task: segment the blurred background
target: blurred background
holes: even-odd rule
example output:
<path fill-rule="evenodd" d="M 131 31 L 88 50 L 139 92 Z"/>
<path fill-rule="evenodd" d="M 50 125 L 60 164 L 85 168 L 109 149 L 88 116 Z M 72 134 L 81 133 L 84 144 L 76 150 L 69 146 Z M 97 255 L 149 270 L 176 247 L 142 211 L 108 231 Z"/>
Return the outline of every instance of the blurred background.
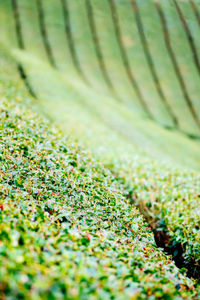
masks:
<path fill-rule="evenodd" d="M 199 170 L 200 164 L 200 38 L 200 2 L 192 0 L 183 1 L 173 0 L 166 1 L 126 0 L 32 0 L 0 0 L 0 33 L 1 51 L 6 51 L 14 60 L 13 77 L 20 76 L 30 94 L 43 112 L 66 132 L 103 159 L 111 163 L 111 158 L 130 157 L 134 154 L 161 160 L 173 165 L 181 165 L 187 168 Z"/>

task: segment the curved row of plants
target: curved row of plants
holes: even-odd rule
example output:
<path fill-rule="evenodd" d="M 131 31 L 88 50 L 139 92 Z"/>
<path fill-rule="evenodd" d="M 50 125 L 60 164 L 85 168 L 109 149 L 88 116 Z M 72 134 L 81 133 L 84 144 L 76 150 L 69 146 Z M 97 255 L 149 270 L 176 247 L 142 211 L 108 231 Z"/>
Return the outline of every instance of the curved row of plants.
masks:
<path fill-rule="evenodd" d="M 176 168 L 140 157 L 137 160 L 129 159 L 121 164 L 117 167 L 123 183 L 126 187 L 126 194 L 133 204 L 138 206 L 140 210 L 153 230 L 157 244 L 171 254 L 172 254 L 177 266 L 186 268 L 188 275 L 199 279 L 200 273 L 200 225 L 199 221 L 200 215 L 199 205 L 200 193 L 200 173 L 186 169 Z"/>
<path fill-rule="evenodd" d="M 0 83 L 1 87 L 0 127 L 1 143 L 0 220 L 0 294 L 7 297 L 25 299 L 125 299 L 169 299 L 177 297 L 188 299 L 198 294 L 193 282 L 179 272 L 170 257 L 165 256 L 156 246 L 151 230 L 141 216 L 138 210 L 130 205 L 119 188 L 119 183 L 112 174 L 75 143 L 65 138 L 45 120 L 40 118 L 25 104 L 27 97 L 24 92 L 20 93 L 19 86 L 1 79 Z"/>
<path fill-rule="evenodd" d="M 55 28 L 53 29 L 58 14 L 59 22 L 56 32 L 59 36 L 67 58 L 74 65 L 84 82 L 93 88 L 97 85 L 102 87 L 101 91 L 111 89 L 111 95 L 117 86 L 115 96 L 120 99 L 129 98 L 136 108 L 139 100 L 139 111 L 145 111 L 155 121 L 167 128 L 175 127 L 193 138 L 198 138 L 199 117 L 198 112 L 199 105 L 197 100 L 199 91 L 198 85 L 199 77 L 197 73 L 199 44 L 197 38 L 199 28 L 194 13 L 190 8 L 190 3 L 177 3 L 177 1 L 170 1 L 164 4 L 151 2 L 145 3 L 134 0 L 126 1 L 110 1 L 104 0 L 100 8 L 96 1 L 79 1 L 76 5 L 65 0 L 50 5 L 54 8 L 54 16 L 49 8 L 49 2 L 44 0 L 33 1 L 27 5 L 24 1 L 13 0 L 14 15 L 6 1 L 4 6 L 9 8 L 6 12 L 18 18 L 16 25 L 17 33 L 21 35 L 18 39 L 23 42 L 19 44 L 20 48 L 29 48 L 36 47 L 40 57 L 46 58 L 51 65 L 59 69 L 60 55 L 56 41 L 57 37 L 53 36 Z M 110 29 L 106 33 L 99 16 L 103 17 Z M 179 44 L 183 43 L 187 53 L 187 57 L 182 54 Z M 126 88 L 123 96 L 118 90 L 122 82 Z M 110 43 L 106 46 L 102 39 L 101 27 L 105 39 L 109 39 Z M 84 34 L 79 33 L 75 30 L 76 26 L 82 27 Z M 31 36 L 38 39 L 37 48 L 35 42 L 31 41 Z M 158 28 L 159 33 L 155 35 L 154 27 Z M 196 13 L 198 15 L 198 5 L 194 5 Z M 120 78 L 112 75 L 116 72 L 120 74 Z M 28 15 L 31 10 L 31 25 Z M 111 68 L 113 64 L 117 65 L 115 70 Z M 168 80 L 168 73 L 174 82 Z M 130 95 L 125 96 L 126 92 L 130 90 Z M 152 18 L 146 15 L 148 10 Z M 116 81 L 111 83 L 112 76 Z M 187 64 L 187 72 L 183 71 Z M 91 80 L 98 81 L 95 85 Z M 142 87 L 145 80 L 145 89 Z M 190 17 L 193 21 L 191 26 Z M 154 54 L 156 48 L 158 52 Z M 87 40 L 86 44 L 83 39 Z"/>

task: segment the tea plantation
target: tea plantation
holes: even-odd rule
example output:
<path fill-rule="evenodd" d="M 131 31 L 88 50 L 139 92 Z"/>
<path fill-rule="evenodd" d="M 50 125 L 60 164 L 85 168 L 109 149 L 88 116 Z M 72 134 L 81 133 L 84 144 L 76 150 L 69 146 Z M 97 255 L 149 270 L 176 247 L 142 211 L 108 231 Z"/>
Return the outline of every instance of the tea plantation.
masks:
<path fill-rule="evenodd" d="M 199 38 L 200 30 L 200 2 L 196 0 L 181 1 L 109 0 L 0 0 L 0 220 L 0 299 L 200 299 L 200 274 L 200 122 L 199 80 L 200 72 Z"/>

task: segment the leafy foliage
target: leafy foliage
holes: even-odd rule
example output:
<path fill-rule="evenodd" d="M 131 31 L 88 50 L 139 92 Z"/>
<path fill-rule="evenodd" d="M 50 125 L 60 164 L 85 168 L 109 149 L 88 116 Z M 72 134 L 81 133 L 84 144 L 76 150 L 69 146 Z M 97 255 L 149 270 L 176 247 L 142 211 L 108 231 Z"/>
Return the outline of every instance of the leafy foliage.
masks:
<path fill-rule="evenodd" d="M 144 221 L 138 211 L 127 202 L 118 188 L 114 177 L 101 164 L 94 160 L 83 150 L 69 140 L 63 140 L 62 136 L 47 122 L 39 118 L 20 101 L 1 100 L 1 162 L 0 249 L 0 293 L 12 298 L 53 299 L 57 298 L 76 299 L 143 299 L 147 297 L 167 299 L 178 296 L 187 299 L 195 294 L 193 283 L 180 274 L 169 257 L 165 256 L 156 246 L 150 229 Z"/>
<path fill-rule="evenodd" d="M 140 158 L 121 165 L 119 169 L 119 172 L 123 178 L 124 183 L 127 187 L 127 196 L 131 199 L 133 203 L 138 205 L 148 221 L 154 229 L 168 231 L 171 238 L 170 244 L 175 246 L 181 243 L 184 251 L 183 258 L 189 269 L 193 266 L 193 273 L 190 274 L 198 277 L 200 264 L 200 249 L 199 240 L 200 236 L 199 217 L 200 212 L 198 208 L 199 204 L 199 199 L 200 175 L 196 172 L 184 169 L 168 167 L 167 165 Z"/>
<path fill-rule="evenodd" d="M 162 244 L 171 248 L 174 257 L 180 256 L 179 250 L 190 275 L 199 276 L 200 268 L 200 255 L 199 197 L 200 173 L 173 167 L 169 164 L 179 164 L 199 170 L 199 120 L 198 116 L 199 74 L 198 50 L 199 46 L 198 3 L 183 1 L 101 1 L 52 1 L 11 1 L 4 0 L 0 2 L 1 41 L 5 48 L 18 62 L 18 68 L 0 52 L 0 95 L 1 99 L 0 128 L 0 297 L 36 299 L 44 298 L 89 299 L 154 299 L 199 298 L 199 289 L 195 282 L 186 278 L 184 270 L 177 270 L 170 256 L 166 256 L 155 245 L 153 233 L 160 233 Z M 70 139 L 66 139 L 44 119 L 40 119 L 29 107 L 29 101 L 18 73 L 37 100 L 39 109 L 48 114 L 61 126 L 63 131 L 79 140 L 79 145 Z M 147 119 L 142 108 L 145 102 L 153 120 Z M 93 153 L 93 157 L 81 148 L 82 143 Z M 151 227 L 145 223 L 142 213 Z M 167 161 L 167 165 L 157 160 Z M 20 49 L 16 50 L 17 41 Z"/>

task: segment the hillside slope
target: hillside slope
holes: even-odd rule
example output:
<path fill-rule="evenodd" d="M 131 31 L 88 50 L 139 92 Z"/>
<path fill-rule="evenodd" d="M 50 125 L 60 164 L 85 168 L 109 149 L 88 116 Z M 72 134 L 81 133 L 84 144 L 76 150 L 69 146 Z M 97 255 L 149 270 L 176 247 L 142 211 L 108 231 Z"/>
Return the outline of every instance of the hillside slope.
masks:
<path fill-rule="evenodd" d="M 124 197 L 119 184 L 112 174 L 73 141 L 65 138 L 43 118 L 38 117 L 30 108 L 31 102 L 26 93 L 20 80 L 12 81 L 6 76 L 0 80 L 1 90 L 0 112 L 1 146 L 1 158 L 0 239 L 0 296 L 12 299 L 133 299 L 159 298 L 168 299 L 179 297 L 186 299 L 197 296 L 198 292 L 193 282 L 180 273 L 169 257 L 165 256 L 161 250 L 157 249 L 151 230 L 145 222 L 137 209 L 132 207 Z M 5 65 L 10 65 L 8 60 Z"/>
<path fill-rule="evenodd" d="M 185 299 L 199 297 L 199 289 L 195 281 L 190 281 L 186 276 L 200 279 L 200 248 L 199 199 L 200 195 L 199 106 L 199 15 L 200 7 L 198 1 L 158 1 L 114 0 L 92 1 L 2 0 L 0 4 L 0 57 L 1 97 L 3 101 L 2 126 L 4 160 L 2 178 L 2 217 L 5 222 L 2 226 L 4 237 L 3 254 L 5 261 L 15 253 L 12 238 L 12 222 L 16 218 L 15 207 L 10 206 L 14 200 L 21 222 L 33 230 L 30 216 L 33 211 L 41 226 L 39 230 L 42 234 L 51 223 L 50 233 L 53 237 L 47 246 L 55 245 L 55 249 L 48 249 L 56 261 L 52 261 L 52 270 L 59 265 L 52 280 L 47 274 L 51 261 L 50 254 L 45 254 L 43 246 L 35 250 L 37 258 L 46 263 L 43 274 L 24 275 L 27 271 L 20 265 L 22 272 L 13 282 L 8 269 L 2 268 L 6 278 L 3 284 L 3 292 L 13 293 L 16 283 L 20 294 L 34 297 L 51 289 L 50 296 L 64 294 L 69 291 L 69 297 L 88 299 L 88 294 L 104 299 L 111 297 L 123 299 L 123 291 L 130 300 L 132 294 L 139 298 L 151 297 L 171 299 L 179 296 Z M 46 125 L 45 121 L 35 118 L 29 107 L 51 120 L 69 139 L 62 143 L 60 135 Z M 60 263 L 67 254 L 59 249 L 62 243 L 73 248 L 72 259 L 77 255 L 78 264 L 65 266 Z M 101 269 L 95 264 L 95 271 L 90 269 L 90 255 L 96 257 L 91 241 L 98 244 L 97 260 L 106 258 Z M 25 245 L 30 244 L 29 237 L 24 234 L 27 243 L 21 244 L 21 235 L 17 228 L 16 247 L 22 260 L 26 253 Z M 71 280 L 54 287 L 54 279 L 74 269 Z M 64 227 L 68 225 L 80 229 L 79 235 L 67 231 L 62 241 Z M 33 168 L 30 178 L 25 176 L 21 163 Z M 52 194 L 47 194 L 48 198 L 41 202 L 37 195 L 45 196 L 48 189 L 53 193 L 53 203 L 50 199 Z M 34 178 L 34 184 L 42 185 L 38 192 L 28 188 Z M 33 276 L 32 286 L 20 284 L 21 276 L 28 281 Z M 39 282 L 42 275 L 47 280 L 46 289 L 40 286 Z M 32 150 L 29 157 L 29 146 L 22 141 L 23 132 Z M 38 234 L 33 234 L 32 244 L 37 245 Z M 92 156 L 82 151 L 78 146 L 84 146 Z M 156 246 L 164 249 L 170 256 L 166 256 Z M 114 257 L 116 265 L 112 265 L 108 258 Z M 99 246 L 105 237 L 105 249 Z M 4 254 L 4 244 L 11 252 Z M 25 203 L 31 199 L 30 211 Z M 182 271 L 178 272 L 170 257 Z M 105 279 L 104 266 L 110 277 Z M 95 204 L 97 215 L 91 215 Z M 65 211 L 59 222 L 59 211 Z M 97 271 L 96 283 L 91 280 Z M 17 270 L 17 262 L 13 261 L 13 268 Z M 112 285 L 112 280 L 119 283 L 117 287 Z M 43 235 L 41 239 L 46 243 L 47 236 Z M 18 207 L 19 195 L 23 200 Z M 53 179 L 50 165 L 55 171 Z M 34 262 L 34 257 L 30 257 L 30 265 Z M 54 159 L 44 158 L 52 154 Z M 142 261 L 137 264 L 138 254 Z M 13 147 L 9 146 L 6 136 L 10 138 L 9 142 Z M 130 275 L 133 265 L 135 272 Z M 72 139 L 77 141 L 72 147 Z M 40 150 L 43 157 L 40 163 Z M 58 240 L 56 234 L 62 234 Z M 104 228 L 99 229 L 100 222 Z M 69 190 L 64 188 L 70 184 Z M 89 291 L 90 284 L 94 288 Z M 21 224 L 19 230 L 25 226 Z"/>
<path fill-rule="evenodd" d="M 158 10 L 152 1 L 142 1 L 138 3 L 139 8 L 135 11 L 133 5 L 137 1 L 111 1 L 103 0 L 100 7 L 97 1 L 52 1 L 40 0 L 34 1 L 2 0 L 1 5 L 1 41 L 15 58 L 24 66 L 24 70 L 34 93 L 39 100 L 46 113 L 61 124 L 62 128 L 70 131 L 86 143 L 92 137 L 94 147 L 98 144 L 115 148 L 118 143 L 113 141 L 113 136 L 120 136 L 120 144 L 134 152 L 146 153 L 150 156 L 173 164 L 185 166 L 189 168 L 200 169 L 199 140 L 191 140 L 188 136 L 198 137 L 199 131 L 197 124 L 191 111 L 199 111 L 198 105 L 199 85 L 192 54 L 182 26 L 172 1 L 167 1 L 165 7 L 160 7 L 166 14 L 169 28 L 173 28 L 170 38 L 178 31 L 177 35 L 173 40 L 173 50 L 182 61 L 178 64 L 184 69 L 184 75 L 189 77 L 184 79 L 191 88 L 187 90 L 188 94 L 195 99 L 192 107 L 184 98 L 178 81 L 174 72 L 166 46 Z M 155 84 L 149 64 L 145 63 L 148 55 L 145 51 L 144 40 L 145 25 L 148 30 L 145 41 L 149 37 L 148 46 L 153 48 L 150 52 L 160 83 Z M 171 107 L 174 117 L 169 117 L 169 112 L 155 89 L 160 87 L 162 82 L 165 87 L 167 106 Z M 191 7 L 181 1 L 180 5 L 190 26 Z M 190 31 L 197 44 L 198 24 L 194 16 Z M 133 70 L 137 80 L 138 92 L 134 92 L 131 82 Z M 177 48 L 180 43 L 185 50 L 183 54 L 179 53 Z M 179 119 L 180 128 L 172 124 L 174 119 Z M 143 97 L 141 103 L 140 92 L 146 94 L 145 105 Z M 138 23 L 142 16 L 143 31 Z M 150 12 L 153 17 L 149 19 L 146 11 Z M 147 103 L 151 112 L 145 110 Z M 132 36 L 138 39 L 133 41 Z M 159 33 L 154 37 L 159 28 Z M 139 19 L 137 12 L 141 15 Z M 120 45 L 124 41 L 124 46 Z"/>

